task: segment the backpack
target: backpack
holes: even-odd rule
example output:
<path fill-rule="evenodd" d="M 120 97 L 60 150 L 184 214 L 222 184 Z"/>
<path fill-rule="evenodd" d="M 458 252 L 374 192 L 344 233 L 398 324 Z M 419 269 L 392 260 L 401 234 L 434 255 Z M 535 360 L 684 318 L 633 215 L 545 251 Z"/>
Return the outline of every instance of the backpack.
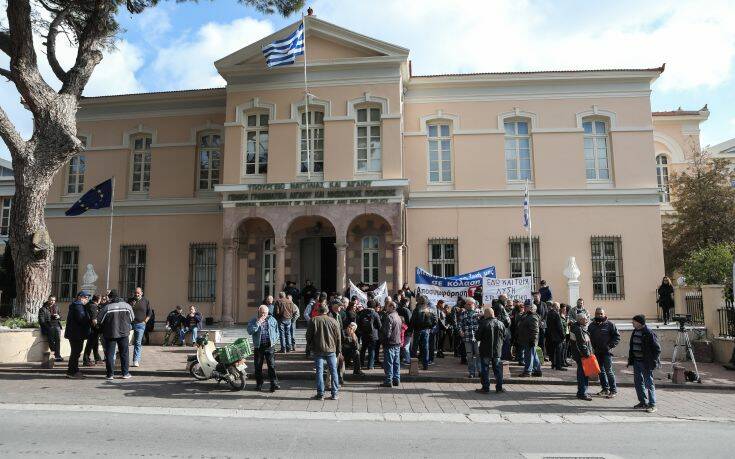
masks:
<path fill-rule="evenodd" d="M 372 335 L 373 331 L 373 315 L 369 312 L 372 310 L 363 310 L 359 318 L 358 329 L 362 335 L 367 336 Z"/>

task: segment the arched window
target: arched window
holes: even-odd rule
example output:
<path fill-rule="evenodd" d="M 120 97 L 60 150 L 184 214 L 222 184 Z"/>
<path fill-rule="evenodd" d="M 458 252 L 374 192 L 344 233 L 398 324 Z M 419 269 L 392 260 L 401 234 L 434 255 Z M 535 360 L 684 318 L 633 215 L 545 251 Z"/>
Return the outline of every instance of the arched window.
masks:
<path fill-rule="evenodd" d="M 84 180 L 86 168 L 86 160 L 84 155 L 74 155 L 69 162 L 67 174 L 67 188 L 66 190 L 67 194 L 78 194 L 83 192 L 84 188 Z"/>
<path fill-rule="evenodd" d="M 375 284 L 378 282 L 379 266 L 379 238 L 376 236 L 367 236 L 362 239 L 362 254 L 363 282 L 369 284 Z"/>
<path fill-rule="evenodd" d="M 308 136 L 308 143 L 309 147 L 307 151 L 307 131 L 306 127 L 307 121 L 307 114 L 303 111 L 301 112 L 300 123 L 300 130 L 301 134 L 300 145 L 300 168 L 299 170 L 301 174 L 323 174 L 324 142 L 324 111 L 309 108 L 308 116 L 308 127 L 309 131 Z"/>
<path fill-rule="evenodd" d="M 508 181 L 523 181 L 532 179 L 532 173 L 531 158 L 532 158 L 530 133 L 528 120 L 523 119 L 518 120 L 509 120 L 504 122 L 506 171 Z"/>
<path fill-rule="evenodd" d="M 263 241 L 263 255 L 262 278 L 262 287 L 263 299 L 269 295 L 275 295 L 276 258 L 275 239 L 270 238 Z"/>
<path fill-rule="evenodd" d="M 429 157 L 429 183 L 450 183 L 452 180 L 452 149 L 451 132 L 449 123 L 443 122 L 434 122 L 427 125 Z"/>
<path fill-rule="evenodd" d="M 269 138 L 269 114 L 265 113 L 251 113 L 246 116 L 246 146 L 245 157 L 243 163 L 243 175 L 258 175 L 267 173 Z"/>
<path fill-rule="evenodd" d="M 586 119 L 582 122 L 584 133 L 584 145 L 586 172 L 586 177 L 588 181 L 610 181 L 608 135 L 608 126 L 605 121 L 596 119 Z"/>
<path fill-rule="evenodd" d="M 221 134 L 211 132 L 201 134 L 199 138 L 198 166 L 199 170 L 198 183 L 199 190 L 207 191 L 214 190 L 214 186 L 220 183 L 221 155 Z"/>
<path fill-rule="evenodd" d="M 132 192 L 143 193 L 148 192 L 150 186 L 151 152 L 152 137 L 147 134 L 141 134 L 134 137 L 132 143 L 133 146 L 131 160 L 131 170 L 130 189 Z"/>
<path fill-rule="evenodd" d="M 380 108 L 368 107 L 356 109 L 357 117 L 357 172 L 378 172 L 382 171 L 381 164 L 382 151 L 381 144 L 381 112 Z"/>
<path fill-rule="evenodd" d="M 668 157 L 663 154 L 656 155 L 656 164 L 657 182 L 659 190 L 660 203 L 666 203 L 670 202 L 669 174 L 668 171 Z"/>

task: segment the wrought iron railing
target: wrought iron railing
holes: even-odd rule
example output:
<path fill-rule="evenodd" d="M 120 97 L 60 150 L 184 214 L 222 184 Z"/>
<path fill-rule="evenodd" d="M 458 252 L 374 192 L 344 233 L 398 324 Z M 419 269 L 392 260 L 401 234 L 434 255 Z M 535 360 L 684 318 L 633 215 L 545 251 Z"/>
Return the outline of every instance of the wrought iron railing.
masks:
<path fill-rule="evenodd" d="M 685 295 L 686 313 L 691 315 L 693 323 L 699 325 L 704 325 L 704 310 L 703 305 L 702 294 L 701 290 L 695 290 L 686 293 Z"/>
<path fill-rule="evenodd" d="M 718 309 L 719 321 L 719 336 L 726 337 L 735 338 L 735 307 L 732 300 L 726 300 L 724 308 Z"/>

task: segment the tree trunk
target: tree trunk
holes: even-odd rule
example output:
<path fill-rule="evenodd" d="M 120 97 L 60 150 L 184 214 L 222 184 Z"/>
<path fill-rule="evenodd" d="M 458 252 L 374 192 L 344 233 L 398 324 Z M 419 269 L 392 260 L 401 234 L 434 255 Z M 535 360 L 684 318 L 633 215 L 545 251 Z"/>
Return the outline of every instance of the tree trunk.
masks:
<path fill-rule="evenodd" d="M 17 312 L 30 322 L 37 321 L 38 310 L 51 292 L 51 269 L 54 251 L 49 239 L 42 236 L 47 235 L 44 217 L 44 210 L 54 170 L 59 168 L 49 168 L 17 160 L 13 163 L 16 188 L 12 203 L 9 236 L 12 255 L 15 262 L 14 266 L 17 290 Z M 34 235 L 48 241 L 47 245 L 40 247 L 34 244 Z M 43 158 L 48 157 L 48 153 L 35 151 L 31 157 Z M 26 148 L 41 148 L 37 143 L 29 141 Z"/>

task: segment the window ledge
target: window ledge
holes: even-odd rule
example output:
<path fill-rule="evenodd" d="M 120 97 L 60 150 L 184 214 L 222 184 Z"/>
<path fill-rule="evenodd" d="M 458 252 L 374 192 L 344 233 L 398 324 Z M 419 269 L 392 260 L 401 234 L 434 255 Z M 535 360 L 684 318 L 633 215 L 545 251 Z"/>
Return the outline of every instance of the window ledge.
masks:
<path fill-rule="evenodd" d="M 248 174 L 246 175 L 241 175 L 240 182 L 242 184 L 255 184 L 266 183 L 266 178 L 267 178 L 266 174 Z"/>
<path fill-rule="evenodd" d="M 357 177 L 361 179 L 366 179 L 381 180 L 382 178 L 382 172 L 374 172 L 370 171 L 368 172 L 364 172 L 356 171 L 354 175 Z"/>
<path fill-rule="evenodd" d="M 603 181 L 589 181 L 589 180 L 585 183 L 587 184 L 587 188 L 598 189 L 614 188 L 614 183 L 613 185 L 612 181 L 607 180 Z"/>
<path fill-rule="evenodd" d="M 442 182 L 440 183 L 427 183 L 427 191 L 452 191 L 454 188 L 454 183 L 452 182 Z"/>
<path fill-rule="evenodd" d="M 309 177 L 306 173 L 301 173 L 297 174 L 296 179 L 296 181 L 301 182 L 323 182 L 324 180 L 324 174 L 325 173 L 322 172 L 318 173 L 312 173 Z"/>
<path fill-rule="evenodd" d="M 82 195 L 81 193 L 76 193 L 74 194 L 65 194 L 61 196 L 62 203 L 63 202 L 74 202 L 78 200 Z"/>
<path fill-rule="evenodd" d="M 214 190 L 197 190 L 197 197 L 204 198 L 212 198 L 218 195 L 217 194 Z"/>
<path fill-rule="evenodd" d="M 149 193 L 148 191 L 140 192 L 129 191 L 128 194 L 127 199 L 132 200 L 145 200 L 149 198 Z"/>
<path fill-rule="evenodd" d="M 533 181 L 519 181 L 514 180 L 510 181 L 506 181 L 506 189 L 519 190 L 524 190 L 527 182 L 529 186 L 529 190 L 535 188 L 534 183 Z"/>

